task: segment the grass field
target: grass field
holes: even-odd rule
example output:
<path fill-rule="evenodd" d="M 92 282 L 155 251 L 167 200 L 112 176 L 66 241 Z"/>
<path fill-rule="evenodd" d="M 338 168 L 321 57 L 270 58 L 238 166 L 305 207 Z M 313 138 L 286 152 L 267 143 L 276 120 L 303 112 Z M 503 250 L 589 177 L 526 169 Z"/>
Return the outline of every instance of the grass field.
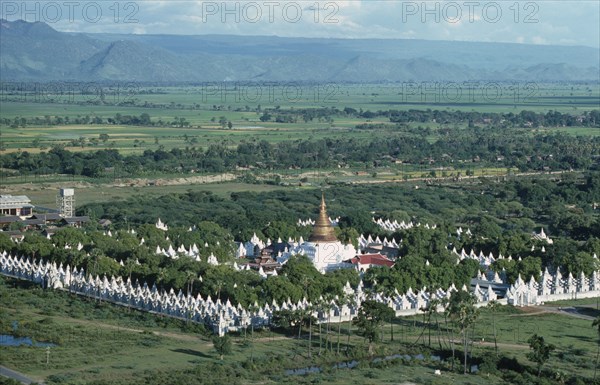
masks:
<path fill-rule="evenodd" d="M 283 108 L 309 108 L 339 106 L 373 110 L 384 109 L 436 108 L 441 109 L 449 108 L 470 111 L 509 111 L 525 109 L 539 111 L 550 109 L 566 112 L 575 109 L 588 109 L 597 107 L 600 94 L 600 85 L 592 82 L 584 83 L 485 82 L 472 83 L 454 82 L 439 82 L 371 84 L 304 84 L 290 83 L 268 84 L 248 84 L 229 82 L 198 86 L 156 87 L 134 84 L 126 90 L 99 84 L 92 94 L 82 95 L 83 86 L 57 83 L 55 87 L 41 87 L 33 91 L 18 90 L 10 93 L 10 87 L 4 87 L 1 97 L 3 101 L 31 102 L 60 105 L 75 103 L 97 103 L 101 101 L 107 104 L 123 103 L 141 105 L 148 107 L 165 106 L 175 110 L 198 109 L 190 113 L 190 118 L 208 113 L 229 112 L 244 112 L 259 105 L 264 109 L 279 106 Z M 103 106 L 92 105 L 84 108 L 78 112 L 93 113 L 105 111 Z M 27 114 L 27 109 L 15 110 L 20 115 Z M 55 107 L 44 110 L 48 114 L 53 114 Z M 133 109 L 118 109 L 122 114 Z M 98 93 L 103 86 L 104 98 Z M 163 117 L 173 117 L 170 113 Z M 204 111 L 221 110 L 212 112 Z"/>
<path fill-rule="evenodd" d="M 127 382 L 128 378 L 187 369 L 220 362 L 206 334 L 181 322 L 72 296 L 65 292 L 46 291 L 32 285 L 0 277 L 0 295 L 3 304 L 0 318 L 2 333 L 16 334 L 59 344 L 50 349 L 49 361 L 46 365 L 46 349 L 30 347 L 0 347 L 0 363 L 37 379 L 46 379 L 47 383 L 83 383 L 94 380 Z M 251 339 L 251 331 L 234 336 L 233 354 L 225 358 L 226 364 L 243 365 L 252 357 L 258 364 L 244 383 L 308 383 L 319 381 L 335 384 L 368 384 L 412 382 L 419 384 L 499 384 L 503 381 L 495 375 L 482 374 L 465 376 L 448 372 L 447 364 L 433 361 L 411 362 L 396 361 L 373 366 L 367 358 L 359 358 L 362 363 L 357 369 L 327 369 L 335 362 L 349 361 L 354 357 L 363 357 L 366 346 L 353 327 L 350 339 L 350 346 L 346 345 L 348 324 L 341 324 L 340 356 L 337 355 L 337 325 L 332 325 L 329 335 L 333 351 L 318 355 L 319 328 L 315 325 L 313 332 L 313 359 L 307 357 L 307 330 L 303 331 L 301 340 L 283 334 L 257 330 Z M 564 313 L 554 313 L 552 308 L 518 308 L 504 307 L 495 314 L 483 308 L 474 330 L 473 357 L 494 353 L 492 316 L 497 324 L 499 350 L 504 356 L 516 358 L 521 364 L 532 365 L 526 358 L 528 338 L 536 332 L 558 347 L 545 367 L 552 372 L 561 371 L 570 377 L 592 378 L 598 337 L 591 320 L 578 318 Z M 377 355 L 429 353 L 429 332 L 422 316 L 396 318 L 392 343 L 390 324 L 384 325 L 383 343 L 378 344 Z M 562 301 L 560 305 L 588 309 L 591 317 L 599 315 L 595 299 L 581 301 Z M 309 367 L 314 365 L 326 368 L 322 373 L 303 376 L 285 376 L 284 369 Z M 448 349 L 446 335 L 439 339 L 435 318 L 431 327 L 431 349 Z M 442 369 L 445 375 L 441 378 L 434 375 L 434 369 Z M 345 354 L 347 346 L 353 349 L 350 356 Z M 438 320 L 443 327 L 443 317 L 439 316 Z M 323 324 L 323 339 L 327 338 Z M 545 306 L 560 306 L 556 303 Z"/>
<path fill-rule="evenodd" d="M 259 141 L 263 140 L 273 143 L 285 141 L 328 138 L 339 139 L 346 138 L 365 139 L 371 137 L 372 133 L 366 130 L 353 130 L 354 125 L 361 122 L 348 123 L 346 127 L 339 126 L 333 127 L 323 123 L 317 123 L 309 127 L 305 124 L 279 125 L 257 121 L 234 122 L 234 128 L 225 130 L 218 128 L 214 124 L 198 127 L 154 127 L 99 125 L 69 125 L 45 127 L 34 127 L 18 128 L 2 127 L 2 134 L 6 153 L 26 149 L 31 152 L 38 152 L 46 149 L 54 144 L 64 144 L 66 149 L 73 151 L 87 151 L 108 148 L 115 148 L 124 153 L 140 153 L 147 149 L 157 149 L 160 144 L 168 149 L 173 148 L 183 148 L 192 146 L 207 147 L 211 144 L 224 142 L 229 146 L 235 146 L 243 141 Z M 71 141 L 81 138 L 90 139 L 97 139 L 101 133 L 109 135 L 110 139 L 108 143 L 100 142 L 97 146 L 83 145 L 71 145 Z M 194 138 L 198 141 L 193 144 L 185 140 L 187 138 Z M 32 142 L 37 139 L 41 145 L 35 148 Z"/>
<path fill-rule="evenodd" d="M 235 182 L 227 182 L 225 183 L 195 184 L 185 185 L 154 186 L 134 187 L 114 187 L 105 185 L 95 186 L 78 190 L 81 194 L 77 194 L 77 206 L 84 205 L 90 203 L 105 202 L 125 199 L 132 196 L 141 195 L 147 197 L 183 193 L 190 191 L 208 191 L 223 197 L 228 197 L 230 193 L 244 191 L 252 191 L 257 192 L 272 191 L 283 187 L 261 184 L 250 184 Z M 57 187 L 53 186 L 40 189 L 25 191 L 28 196 L 36 205 L 53 208 L 56 204 Z"/>

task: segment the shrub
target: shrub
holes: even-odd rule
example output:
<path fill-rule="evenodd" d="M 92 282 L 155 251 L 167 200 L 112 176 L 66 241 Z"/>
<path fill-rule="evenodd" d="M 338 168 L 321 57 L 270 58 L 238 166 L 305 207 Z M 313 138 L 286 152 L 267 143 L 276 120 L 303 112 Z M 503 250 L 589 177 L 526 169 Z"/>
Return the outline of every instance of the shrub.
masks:
<path fill-rule="evenodd" d="M 497 374 L 498 372 L 498 361 L 499 361 L 495 355 L 496 354 L 486 354 L 481 357 L 479 364 L 479 370 L 484 373 L 493 374 Z"/>
<path fill-rule="evenodd" d="M 525 372 L 525 367 L 519 363 L 519 362 L 515 357 L 511 358 L 509 358 L 504 356 L 503 355 L 498 362 L 497 368 L 499 369 L 503 369 L 516 372 L 521 373 Z"/>

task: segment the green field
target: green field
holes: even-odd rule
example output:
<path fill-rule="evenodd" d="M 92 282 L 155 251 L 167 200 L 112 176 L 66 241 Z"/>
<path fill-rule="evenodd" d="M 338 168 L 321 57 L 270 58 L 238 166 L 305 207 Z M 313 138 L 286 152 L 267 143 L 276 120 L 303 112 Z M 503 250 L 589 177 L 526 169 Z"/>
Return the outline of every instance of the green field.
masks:
<path fill-rule="evenodd" d="M 334 107 L 342 110 L 346 107 L 364 111 L 426 109 L 513 113 L 525 110 L 539 112 L 556 111 L 576 114 L 600 108 L 600 86 L 596 84 L 494 84 L 498 89 L 498 97 L 492 97 L 484 90 L 492 86 L 483 84 L 466 88 L 448 88 L 448 84 L 423 84 L 414 90 L 415 85 L 399 84 L 330 85 L 274 86 L 244 85 L 167 87 L 136 86 L 126 94 L 107 95 L 100 104 L 100 98 L 92 95 L 23 92 L 11 94 L 5 92 L 0 99 L 2 118 L 39 118 L 59 116 L 70 120 L 87 116 L 112 117 L 117 114 L 137 116 L 147 112 L 154 121 L 170 122 L 184 117 L 190 127 L 176 127 L 168 124 L 153 127 L 108 125 L 104 124 L 76 125 L 72 124 L 47 126 L 42 124 L 13 128 L 9 125 L 0 125 L 3 153 L 25 149 L 36 152 L 56 144 L 62 144 L 72 151 L 116 148 L 125 153 L 140 152 L 148 148 L 154 149 L 161 145 L 167 148 L 193 146 L 206 147 L 212 143 L 223 142 L 232 147 L 243 141 L 265 140 L 274 143 L 297 139 L 344 138 L 366 139 L 373 135 L 372 131 L 354 129 L 359 124 L 390 124 L 390 128 L 377 130 L 377 135 L 392 135 L 397 132 L 387 119 L 366 119 L 337 117 L 330 121 L 316 119 L 291 123 L 263 122 L 259 119 L 265 109 L 279 108 L 283 110 Z M 576 135 L 599 135 L 596 129 L 570 127 L 562 131 Z M 429 127 L 435 131 L 429 140 L 436 140 L 435 130 L 442 125 L 410 123 L 408 128 Z M 109 134 L 109 142 L 90 143 L 101 134 Z M 232 129 L 223 129 L 219 122 L 221 116 L 232 123 Z M 89 143 L 79 146 L 70 142 L 82 138 Z M 301 97 L 285 93 L 290 89 L 297 89 Z M 449 89 L 460 90 L 450 95 Z M 251 100 L 249 95 L 259 95 Z"/>
<path fill-rule="evenodd" d="M 51 87 L 40 87 L 34 91 L 22 91 L 9 92 L 9 87 L 3 89 L 2 100 L 61 105 L 80 103 L 92 105 L 76 111 L 86 113 L 105 111 L 102 106 L 94 105 L 101 102 L 107 104 L 125 103 L 149 107 L 167 107 L 172 110 L 197 109 L 187 116 L 193 117 L 219 112 L 231 112 L 233 116 L 246 116 L 240 112 L 260 105 L 263 109 L 277 107 L 311 108 L 339 106 L 368 109 L 372 111 L 380 109 L 414 109 L 435 107 L 439 109 L 450 108 L 464 110 L 507 111 L 526 109 L 536 111 L 557 110 L 563 112 L 575 109 L 583 110 L 597 108 L 600 95 L 600 86 L 593 82 L 582 83 L 486 82 L 469 83 L 457 82 L 443 82 L 356 84 L 301 84 L 297 83 L 251 84 L 222 82 L 202 86 L 156 87 L 132 83 L 128 89 L 123 89 L 97 84 L 90 94 L 82 95 L 83 87 L 66 83 Z M 47 107 L 45 111 L 49 114 L 55 112 L 56 108 Z M 117 110 L 122 113 L 137 111 L 125 108 Z M 24 107 L 18 114 L 28 114 Z M 103 87 L 104 96 L 99 94 L 99 88 Z M 171 113 L 164 117 L 173 117 Z"/>
<path fill-rule="evenodd" d="M 224 183 L 189 184 L 161 186 L 121 187 L 115 187 L 107 185 L 97 185 L 84 188 L 86 192 L 77 196 L 77 205 L 82 206 L 89 203 L 105 202 L 125 199 L 129 197 L 138 195 L 143 196 L 159 196 L 171 194 L 180 194 L 189 191 L 209 191 L 219 196 L 228 197 L 230 193 L 244 191 L 249 191 L 260 192 L 277 190 L 283 187 L 261 184 L 251 184 L 235 182 L 226 182 Z M 56 205 L 56 200 L 57 188 L 54 186 L 47 186 L 40 189 L 24 190 L 29 198 L 37 205 L 51 208 Z"/>

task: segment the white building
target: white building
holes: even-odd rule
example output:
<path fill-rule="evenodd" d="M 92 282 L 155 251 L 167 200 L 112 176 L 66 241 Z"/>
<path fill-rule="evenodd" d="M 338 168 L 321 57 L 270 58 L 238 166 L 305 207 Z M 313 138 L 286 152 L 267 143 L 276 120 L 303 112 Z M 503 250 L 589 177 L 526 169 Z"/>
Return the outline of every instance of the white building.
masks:
<path fill-rule="evenodd" d="M 324 196 L 322 197 L 319 216 L 315 222 L 312 233 L 307 242 L 303 242 L 291 248 L 277 257 L 277 261 L 282 264 L 286 263 L 290 256 L 298 254 L 305 255 L 310 259 L 318 270 L 322 272 L 339 268 L 348 268 L 353 266 L 342 262 L 356 256 L 357 252 L 354 246 L 351 244 L 344 245 L 337 239 L 331 222 L 327 214 Z"/>
<path fill-rule="evenodd" d="M 15 216 L 26 217 L 32 215 L 32 210 L 34 206 L 31 203 L 30 199 L 26 196 L 0 195 L 0 215 L 10 215 Z"/>

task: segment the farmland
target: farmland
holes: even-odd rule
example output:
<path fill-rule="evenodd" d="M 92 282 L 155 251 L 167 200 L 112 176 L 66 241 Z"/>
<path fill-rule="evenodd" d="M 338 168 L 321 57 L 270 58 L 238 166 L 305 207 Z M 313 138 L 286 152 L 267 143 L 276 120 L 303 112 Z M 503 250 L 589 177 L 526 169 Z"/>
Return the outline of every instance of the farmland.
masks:
<path fill-rule="evenodd" d="M 124 89 L 94 85 L 95 94 L 81 94 L 80 86 L 60 83 L 54 87 L 26 89 L 4 86 L 2 98 L 2 116 L 11 122 L 15 120 L 39 118 L 40 123 L 23 125 L 1 124 L 3 152 L 23 150 L 35 151 L 60 143 L 72 151 L 92 150 L 109 146 L 126 153 L 143 151 L 160 145 L 167 149 L 188 146 L 203 146 L 224 141 L 232 147 L 243 141 L 265 140 L 274 143 L 301 139 L 342 138 L 364 139 L 372 135 L 372 131 L 356 129 L 359 124 L 384 125 L 378 130 L 377 135 L 389 135 L 399 130 L 383 117 L 366 118 L 351 116 L 341 116 L 332 112 L 325 117 L 307 121 L 281 122 L 260 120 L 265 111 L 343 108 L 368 111 L 389 110 L 430 109 L 498 113 L 517 113 L 523 110 L 538 112 L 554 111 L 577 114 L 597 108 L 600 104 L 599 88 L 597 84 L 488 84 L 467 86 L 441 83 L 416 83 L 348 85 L 343 84 L 315 85 L 276 84 L 270 85 L 218 84 L 194 87 L 152 87 L 137 85 Z M 156 126 L 125 126 L 117 124 L 72 124 L 77 118 L 88 117 L 138 116 L 145 113 L 155 122 L 163 122 Z M 413 122 L 406 128 L 429 127 L 434 130 L 429 140 L 437 140 L 436 132 L 444 127 L 443 123 L 432 124 Z M 596 135 L 595 130 L 570 126 L 566 131 L 575 135 Z M 48 125 L 43 123 L 45 117 L 60 117 L 64 123 Z M 100 134 L 108 134 L 108 141 L 96 141 Z M 84 142 L 73 145 L 81 137 Z M 494 90 L 493 98 L 490 89 Z"/>

